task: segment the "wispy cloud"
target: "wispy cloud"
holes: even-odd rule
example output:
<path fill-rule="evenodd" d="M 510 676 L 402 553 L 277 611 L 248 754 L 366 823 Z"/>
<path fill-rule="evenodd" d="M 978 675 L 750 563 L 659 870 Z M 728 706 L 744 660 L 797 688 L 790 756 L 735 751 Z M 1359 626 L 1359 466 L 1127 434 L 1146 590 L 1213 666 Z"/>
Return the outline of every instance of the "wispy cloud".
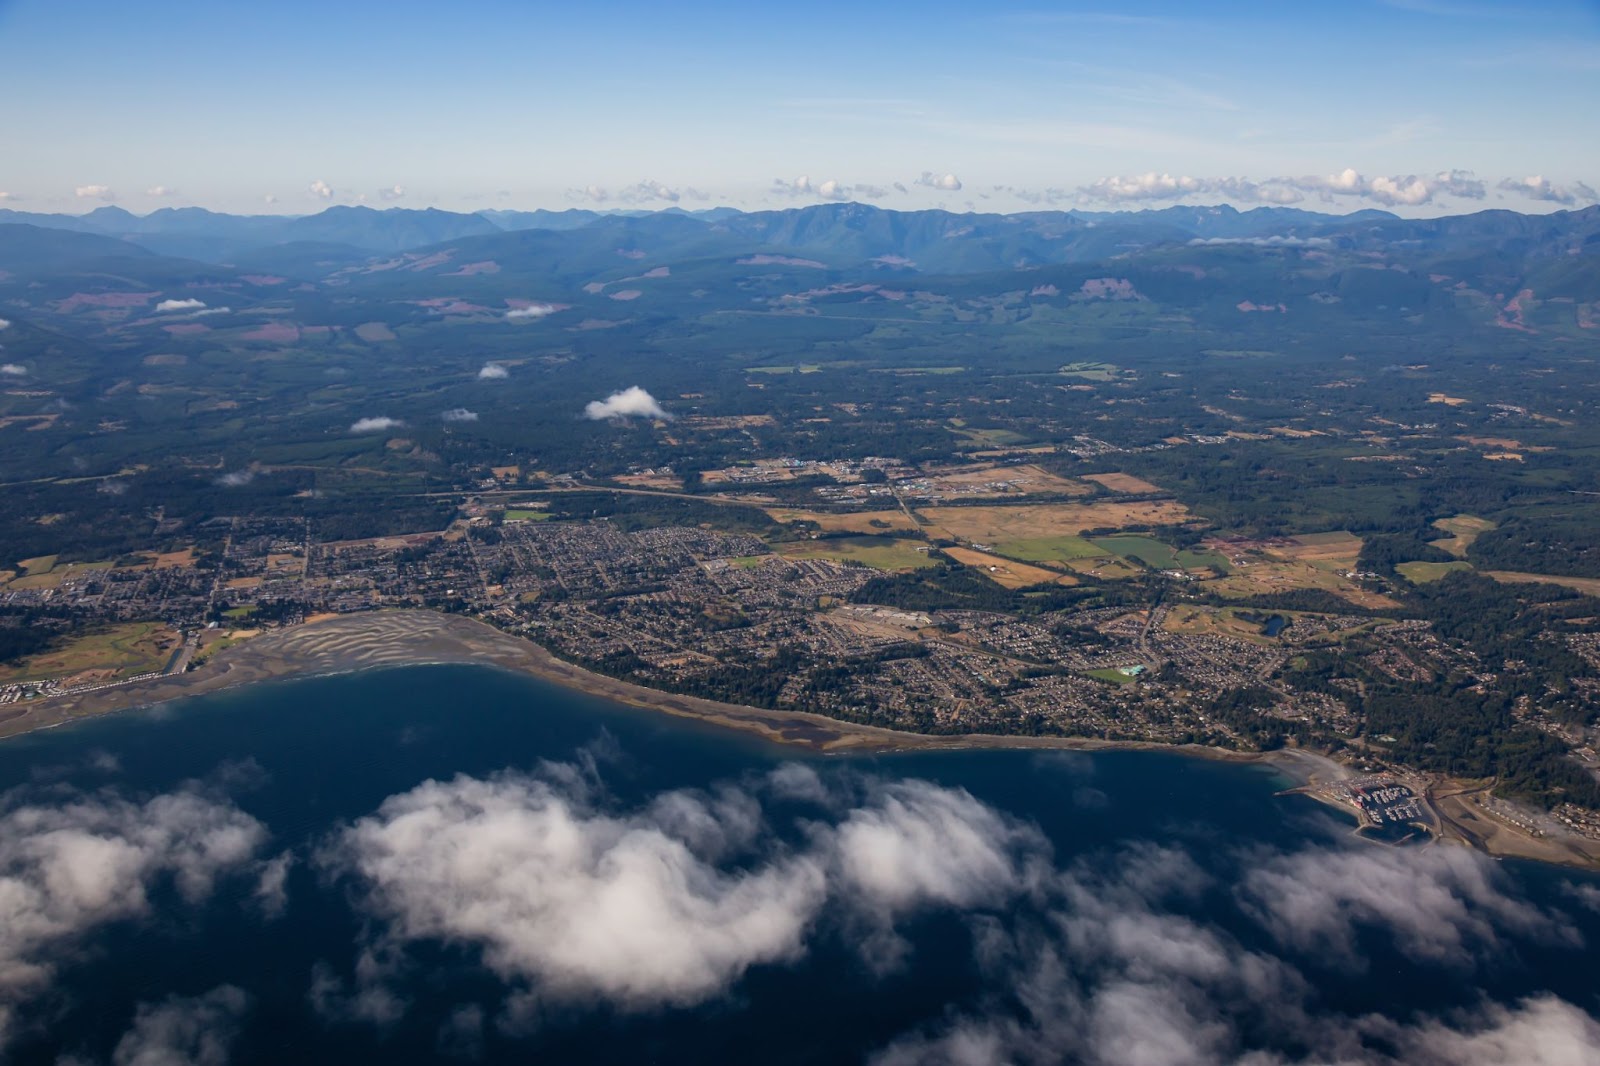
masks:
<path fill-rule="evenodd" d="M 361 434 L 384 431 L 403 426 L 403 421 L 387 416 L 371 416 L 359 419 L 350 426 L 349 431 L 354 434 Z"/>
<path fill-rule="evenodd" d="M 692 188 L 680 190 L 652 179 L 646 179 L 635 184 L 615 188 L 590 184 L 582 188 L 568 190 L 567 197 L 572 200 L 586 200 L 596 203 L 608 203 L 637 204 L 655 202 L 676 203 L 685 198 L 700 200 L 706 199 L 706 194 Z"/>
<path fill-rule="evenodd" d="M 74 191 L 75 197 L 79 199 L 91 199 L 106 202 L 115 201 L 115 192 L 109 186 L 98 184 L 89 184 L 76 187 Z"/>
<path fill-rule="evenodd" d="M 592 401 L 584 408 L 584 416 L 591 420 L 620 419 L 634 417 L 661 419 L 670 419 L 671 415 L 666 412 L 649 392 L 637 385 L 610 394 L 605 400 Z"/>
<path fill-rule="evenodd" d="M 461 407 L 442 411 L 441 418 L 444 422 L 451 423 L 475 422 L 480 418 L 477 412 Z"/>
<path fill-rule="evenodd" d="M 146 196 L 153 198 L 170 198 L 179 194 L 177 189 L 168 186 L 162 185 L 156 185 L 148 188 L 145 191 Z"/>
<path fill-rule="evenodd" d="M 320 179 L 312 181 L 308 188 L 309 194 L 316 198 L 324 200 L 329 200 L 333 198 L 335 194 L 335 190 L 326 182 Z"/>
<path fill-rule="evenodd" d="M 559 310 L 555 305 L 542 303 L 534 303 L 523 306 L 513 308 L 505 312 L 505 318 L 512 321 L 523 320 L 537 320 L 548 316 Z"/>
<path fill-rule="evenodd" d="M 27 374 L 27 370 L 24 366 L 13 363 L 0 364 L 0 375 L 16 377 L 24 376 Z"/>
<path fill-rule="evenodd" d="M 378 195 L 381 200 L 388 201 L 396 201 L 402 199 L 406 196 L 406 190 L 403 186 L 396 184 L 379 190 Z"/>
<path fill-rule="evenodd" d="M 1212 178 L 1156 172 L 1104 178 L 1076 190 L 1083 201 L 1104 203 L 1171 202 L 1209 197 L 1245 202 L 1281 205 L 1299 203 L 1311 194 L 1330 202 L 1338 198 L 1362 199 L 1387 206 L 1419 206 L 1446 197 L 1481 201 L 1486 195 L 1485 183 L 1466 170 L 1449 170 L 1430 175 L 1365 176 L 1351 168 L 1327 176 L 1275 177 L 1258 180 L 1237 176 Z"/>

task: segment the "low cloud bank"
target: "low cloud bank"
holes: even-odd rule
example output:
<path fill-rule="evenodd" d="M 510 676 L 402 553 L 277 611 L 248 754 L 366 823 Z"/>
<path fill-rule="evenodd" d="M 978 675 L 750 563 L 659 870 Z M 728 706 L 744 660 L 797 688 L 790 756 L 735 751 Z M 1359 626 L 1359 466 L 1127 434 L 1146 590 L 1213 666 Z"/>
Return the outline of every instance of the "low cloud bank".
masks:
<path fill-rule="evenodd" d="M 480 380 L 494 380 L 505 379 L 510 375 L 508 369 L 502 365 L 493 363 L 488 363 L 481 368 L 477 375 Z"/>
<path fill-rule="evenodd" d="M 671 419 L 671 415 L 666 412 L 649 392 L 637 385 L 611 394 L 606 399 L 587 403 L 583 415 L 590 420 L 601 420 L 640 417 L 656 419 Z"/>
<path fill-rule="evenodd" d="M 203 301 L 196 299 L 167 299 L 158 303 L 155 308 L 156 312 L 161 313 L 190 311 L 204 310 L 207 306 Z"/>
<path fill-rule="evenodd" d="M 1380 941 L 1458 979 L 1527 941 L 1582 950 L 1576 933 L 1562 917 L 1519 898 L 1496 865 L 1466 850 L 1399 851 L 1318 843 L 1290 853 L 1237 855 L 1221 873 L 1207 871 L 1186 848 L 1136 844 L 1061 867 L 1040 831 L 958 790 L 926 782 L 847 777 L 826 782 L 811 768 L 787 764 L 758 781 L 666 793 L 626 811 L 608 801 L 591 765 L 424 783 L 331 836 L 316 861 L 350 888 L 367 928 L 351 978 L 320 969 L 313 998 L 328 1015 L 392 1022 L 408 1009 L 402 982 L 411 949 L 439 943 L 472 948 L 511 991 L 502 1026 L 533 1025 L 545 1010 L 588 1005 L 627 1012 L 694 1006 L 729 994 L 753 967 L 798 963 L 822 937 L 843 937 L 879 973 L 916 964 L 897 927 L 915 913 L 962 913 L 988 991 L 980 1002 L 889 1042 L 873 1059 L 882 1066 L 916 1063 L 1058 1062 L 1390 1066 L 1485 1066 L 1514 1061 L 1532 1066 L 1575 1066 L 1600 1060 L 1600 1021 L 1548 993 L 1448 1016 L 1395 1019 L 1328 1009 L 1300 965 L 1330 965 L 1358 974 L 1370 963 L 1360 952 Z M 477 1015 L 460 1026 L 469 1037 L 483 1028 Z"/>
<path fill-rule="evenodd" d="M 479 418 L 477 412 L 464 408 L 459 407 L 443 411 L 440 418 L 446 423 L 476 422 Z"/>
<path fill-rule="evenodd" d="M 383 431 L 404 426 L 403 420 L 385 416 L 362 417 L 352 424 L 349 431 L 354 434 L 362 434 Z"/>
<path fill-rule="evenodd" d="M 28 370 L 22 365 L 10 363 L 5 364 L 0 364 L 0 375 L 9 376 L 25 376 Z"/>
<path fill-rule="evenodd" d="M 512 321 L 523 320 L 534 320 L 541 319 L 554 313 L 558 310 L 554 305 L 546 304 L 533 304 L 523 307 L 512 308 L 505 313 L 505 318 Z"/>

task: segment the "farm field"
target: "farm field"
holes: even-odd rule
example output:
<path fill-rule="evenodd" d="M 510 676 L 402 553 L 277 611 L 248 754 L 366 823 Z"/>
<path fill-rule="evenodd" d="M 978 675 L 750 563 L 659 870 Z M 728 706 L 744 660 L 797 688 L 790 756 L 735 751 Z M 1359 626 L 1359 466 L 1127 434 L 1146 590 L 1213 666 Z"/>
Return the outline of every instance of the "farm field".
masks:
<path fill-rule="evenodd" d="M 1338 569 L 1355 569 L 1363 544 L 1361 538 L 1342 530 L 1323 533 L 1308 534 L 1287 538 L 1287 543 L 1275 543 L 1266 550 L 1280 557 L 1313 565 Z"/>
<path fill-rule="evenodd" d="M 947 548 L 942 550 L 945 555 L 962 564 L 972 567 L 1004 588 L 1013 590 L 1046 583 L 1064 584 L 1069 585 L 1078 583 L 1075 578 L 1050 570 L 1010 560 L 965 548 Z"/>
<path fill-rule="evenodd" d="M 841 562 L 852 562 L 887 571 L 921 568 L 936 565 L 927 551 L 918 551 L 919 543 L 897 538 L 865 536 L 847 536 L 784 543 L 775 546 L 775 550 L 785 559 L 828 559 Z"/>
<path fill-rule="evenodd" d="M 1006 465 L 981 464 L 973 466 L 931 470 L 923 478 L 911 480 L 913 486 L 926 482 L 929 491 L 950 495 L 962 495 L 972 497 L 1010 495 L 1020 494 L 1077 496 L 1090 494 L 1091 489 L 1080 482 L 1056 475 L 1034 464 Z"/>
<path fill-rule="evenodd" d="M 1006 541 L 1002 547 L 1006 555 L 1031 562 L 1047 562 L 1065 564 L 1078 559 L 1093 559 L 1102 557 L 1107 553 L 1085 538 L 1073 536 L 1049 537 Z"/>
<path fill-rule="evenodd" d="M 112 569 L 115 563 L 108 561 L 83 563 L 79 562 L 56 565 L 56 556 L 51 555 L 20 561 L 21 575 L 11 578 L 4 587 L 14 590 L 43 589 L 56 588 L 64 581 L 87 571 Z"/>
<path fill-rule="evenodd" d="M 549 512 L 528 509 L 512 508 L 504 511 L 504 520 L 509 522 L 530 521 L 547 521 L 551 516 Z"/>
<path fill-rule="evenodd" d="M 16 665 L 0 667 L 0 684 L 49 678 L 72 678 L 76 684 L 112 680 L 161 669 L 182 637 L 178 633 L 159 623 L 144 622 L 115 625 L 75 639 L 60 648 L 33 656 Z"/>
<path fill-rule="evenodd" d="M 1020 541 L 1077 536 L 1088 530 L 1183 524 L 1193 517 L 1187 509 L 1175 501 L 1128 501 L 1109 500 L 1090 503 L 918 508 L 917 514 L 926 522 L 930 532 L 958 540 L 975 541 L 999 546 Z"/>
<path fill-rule="evenodd" d="M 1090 543 L 1110 554 L 1140 561 L 1150 567 L 1163 570 L 1190 570 L 1214 567 L 1225 573 L 1228 568 L 1227 562 L 1220 554 L 1209 551 L 1176 550 L 1167 544 L 1149 537 L 1133 535 L 1094 538 Z"/>
<path fill-rule="evenodd" d="M 774 521 L 785 524 L 809 523 L 826 533 L 857 533 L 869 536 L 884 530 L 896 530 L 911 531 L 919 528 L 913 519 L 898 509 L 847 513 L 833 513 L 786 508 L 766 508 L 766 512 Z"/>
<path fill-rule="evenodd" d="M 1483 533 L 1497 528 L 1496 523 L 1486 519 L 1466 514 L 1460 514 L 1450 518 L 1440 519 L 1432 523 L 1434 527 L 1448 534 L 1448 537 L 1430 541 L 1432 545 L 1459 557 L 1464 558 L 1472 543 Z"/>

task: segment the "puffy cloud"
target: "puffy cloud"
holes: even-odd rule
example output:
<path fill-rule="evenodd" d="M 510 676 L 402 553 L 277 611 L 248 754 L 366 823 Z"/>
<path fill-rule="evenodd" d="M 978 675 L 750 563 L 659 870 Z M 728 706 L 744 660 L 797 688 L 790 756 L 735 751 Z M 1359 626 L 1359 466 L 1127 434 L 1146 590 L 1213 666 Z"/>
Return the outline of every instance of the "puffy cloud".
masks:
<path fill-rule="evenodd" d="M 513 308 L 505 312 L 505 318 L 512 321 L 541 319 L 556 312 L 558 308 L 552 304 L 536 303 L 525 306 Z"/>
<path fill-rule="evenodd" d="M 74 191 L 76 197 L 80 199 L 93 199 L 105 202 L 115 201 L 115 193 L 110 187 L 99 184 L 90 184 L 76 187 Z"/>
<path fill-rule="evenodd" d="M 10 327 L 11 323 L 8 319 L 0 318 L 0 331 Z"/>
<path fill-rule="evenodd" d="M 532 984 L 539 996 L 556 1002 L 602 998 L 628 1009 L 694 1004 L 719 993 L 753 964 L 794 958 L 825 893 L 825 875 L 813 858 L 786 855 L 736 873 L 721 872 L 694 853 L 690 845 L 643 816 L 619 817 L 592 811 L 582 796 L 564 794 L 548 782 L 510 775 L 487 781 L 462 777 L 450 782 L 429 782 L 385 802 L 376 814 L 343 831 L 324 861 L 355 877 L 365 889 L 364 908 L 388 923 L 390 937 L 398 941 L 433 940 L 478 945 L 488 966 L 502 978 Z"/>
<path fill-rule="evenodd" d="M 1127 177 L 1107 177 L 1081 188 L 1080 193 L 1088 199 L 1115 202 L 1179 199 L 1206 191 L 1208 185 L 1203 180 L 1187 176 L 1177 177 L 1163 173 L 1150 172 L 1142 175 Z"/>
<path fill-rule="evenodd" d="M 15 792 L 6 797 L 0 824 L 0 1040 L 3 1044 L 21 1006 L 48 987 L 57 967 L 71 957 L 74 947 L 94 928 L 144 916 L 150 910 L 149 894 L 162 884 L 172 884 L 186 902 L 197 903 L 208 897 L 218 877 L 249 865 L 267 836 L 265 827 L 232 804 L 195 790 L 160 795 L 140 803 L 111 792 L 51 794 L 32 803 Z"/>
<path fill-rule="evenodd" d="M 1496 187 L 1501 190 L 1515 193 L 1536 201 L 1551 202 L 1569 206 L 1600 201 L 1600 193 L 1590 186 L 1582 182 L 1574 182 L 1564 185 L 1558 185 L 1539 174 L 1520 179 L 1504 179 Z"/>
<path fill-rule="evenodd" d="M 216 478 L 215 484 L 222 487 L 241 487 L 250 483 L 255 478 L 257 470 L 253 467 L 225 473 Z"/>
<path fill-rule="evenodd" d="M 12 363 L 0 364 L 0 376 L 9 376 L 16 377 L 25 376 L 28 372 L 25 366 Z"/>
<path fill-rule="evenodd" d="M 443 411 L 440 418 L 447 423 L 476 422 L 479 418 L 477 412 L 460 407 Z"/>
<path fill-rule="evenodd" d="M 850 199 L 851 190 L 849 186 L 843 185 L 837 181 L 830 179 L 818 186 L 816 192 L 819 197 L 826 200 L 841 201 Z"/>
<path fill-rule="evenodd" d="M 112 1058 L 113 1066 L 225 1066 L 241 1020 L 249 1004 L 249 996 L 236 986 L 223 985 L 199 997 L 172 997 L 159 1004 L 139 1004 L 132 1027 L 119 1041 Z"/>
<path fill-rule="evenodd" d="M 159 302 L 155 308 L 155 312 L 160 313 L 204 310 L 207 306 L 202 300 L 192 299 L 167 299 Z"/>
<path fill-rule="evenodd" d="M 312 181 L 308 188 L 308 192 L 313 196 L 320 199 L 327 200 L 331 199 L 335 194 L 334 189 L 327 183 L 320 179 Z"/>
<path fill-rule="evenodd" d="M 385 431 L 403 426 L 403 421 L 387 416 L 370 416 L 359 419 L 349 427 L 349 433 L 358 434 Z"/>
<path fill-rule="evenodd" d="M 146 196 L 154 198 L 169 198 L 177 195 L 179 191 L 174 188 L 162 185 L 156 185 L 145 189 Z"/>
<path fill-rule="evenodd" d="M 398 184 L 379 190 L 378 194 L 379 198 L 385 201 L 396 201 L 402 199 L 406 196 L 406 189 L 402 186 Z"/>
<path fill-rule="evenodd" d="M 816 194 L 817 188 L 808 176 L 802 175 L 792 179 L 774 178 L 772 184 L 772 191 L 778 194 L 792 197 L 809 196 Z"/>
<path fill-rule="evenodd" d="M 1446 195 L 1460 198 L 1481 199 L 1486 195 L 1484 183 L 1474 178 L 1470 172 L 1459 170 L 1444 171 L 1430 177 L 1417 175 L 1365 177 L 1353 169 L 1348 168 L 1334 175 L 1293 179 L 1278 179 L 1284 184 L 1328 197 L 1347 196 L 1369 199 L 1386 206 L 1416 206 L 1432 202 L 1437 196 Z"/>
<path fill-rule="evenodd" d="M 497 380 L 509 377 L 509 371 L 505 366 L 495 363 L 486 363 L 479 371 L 477 377 L 481 380 Z"/>
<path fill-rule="evenodd" d="M 666 419 L 671 417 L 648 391 L 637 385 L 615 392 L 602 401 L 592 401 L 584 408 L 584 416 L 591 420 L 600 420 L 639 417 Z"/>
<path fill-rule="evenodd" d="M 963 183 L 953 174 L 946 173 L 942 176 L 930 171 L 924 171 L 918 179 L 916 179 L 915 184 L 932 188 L 943 191 L 960 191 L 963 187 Z"/>

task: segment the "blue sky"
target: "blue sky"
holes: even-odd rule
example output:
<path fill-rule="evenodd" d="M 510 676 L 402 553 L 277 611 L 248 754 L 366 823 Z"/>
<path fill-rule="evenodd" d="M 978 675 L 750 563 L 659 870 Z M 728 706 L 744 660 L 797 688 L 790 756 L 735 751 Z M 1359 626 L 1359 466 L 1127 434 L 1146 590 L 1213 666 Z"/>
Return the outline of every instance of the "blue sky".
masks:
<path fill-rule="evenodd" d="M 0 0 L 0 191 L 8 208 L 77 212 L 112 202 L 136 211 L 193 204 L 231 211 L 305 213 L 339 202 L 448 208 L 786 206 L 832 198 L 958 210 L 1164 206 L 1174 202 L 1288 203 L 1331 211 L 1381 206 L 1414 215 L 1499 207 L 1539 210 L 1593 203 L 1600 178 L 1600 3 L 1551 0 L 1536 14 L 1497 0 L 1351 0 L 1345 4 L 1221 3 L 745 3 L 364 3 Z"/>

